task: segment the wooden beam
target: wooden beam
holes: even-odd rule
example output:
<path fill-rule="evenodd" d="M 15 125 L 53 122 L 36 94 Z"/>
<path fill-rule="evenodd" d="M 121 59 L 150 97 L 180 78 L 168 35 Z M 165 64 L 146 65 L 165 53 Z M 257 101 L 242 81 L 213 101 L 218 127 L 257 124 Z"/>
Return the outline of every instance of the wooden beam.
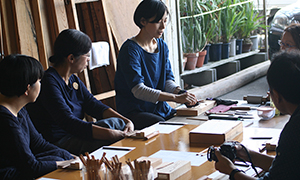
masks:
<path fill-rule="evenodd" d="M 35 27 L 36 33 L 36 39 L 38 47 L 39 59 L 45 70 L 48 69 L 48 63 L 46 51 L 45 45 L 44 34 L 42 26 L 42 20 L 41 16 L 40 5 L 39 0 L 31 0 L 31 4 L 33 15 Z"/>
<path fill-rule="evenodd" d="M 129 38 L 133 36 L 138 34 L 139 30 L 139 29 L 135 24 L 133 20 L 133 16 L 136 8 L 141 1 L 142 0 L 122 0 L 117 3 L 115 1 L 107 0 L 102 0 L 103 7 L 105 15 L 106 22 L 109 24 L 116 39 L 116 42 L 119 49 L 120 49 L 123 43 Z"/>
<path fill-rule="evenodd" d="M 69 0 L 69 4 L 68 2 L 65 6 L 68 19 L 69 28 L 74 29 L 80 30 L 78 21 L 78 17 L 76 7 L 76 0 Z"/>
<path fill-rule="evenodd" d="M 112 90 L 107 92 L 99 94 L 98 94 L 94 96 L 97 100 L 102 100 L 110 98 L 115 96 L 116 94 L 114 90 Z"/>
<path fill-rule="evenodd" d="M 37 59 L 39 58 L 37 42 L 36 41 L 36 33 L 31 10 L 30 5 L 30 1 L 28 0 L 13 0 L 12 3 L 13 10 L 15 22 L 16 32 L 17 39 L 18 53 L 28 55 L 33 57 Z"/>
<path fill-rule="evenodd" d="M 77 4 L 82 3 L 93 2 L 100 1 L 98 0 L 75 0 L 73 1 Z"/>
<path fill-rule="evenodd" d="M 54 28 L 55 39 L 61 31 L 69 28 L 65 6 L 65 4 L 64 0 L 47 0 L 49 7 L 50 8 L 52 13 L 51 12 L 52 18 L 52 25 L 51 23 L 53 30 Z"/>
<path fill-rule="evenodd" d="M 0 9 L 2 17 L 2 30 L 3 34 L 4 50 L 4 54 L 7 55 L 13 53 L 17 53 L 18 51 L 16 40 L 16 36 L 13 13 L 12 8 L 12 3 L 9 1 L 0 1 Z"/>
<path fill-rule="evenodd" d="M 2 18 L 3 14 L 2 16 L 1 4 L 0 2 L 0 59 L 1 61 L 4 57 L 4 49 L 3 36 L 4 38 L 2 31 L 3 33 L 2 28 L 2 20 L 3 22 Z"/>

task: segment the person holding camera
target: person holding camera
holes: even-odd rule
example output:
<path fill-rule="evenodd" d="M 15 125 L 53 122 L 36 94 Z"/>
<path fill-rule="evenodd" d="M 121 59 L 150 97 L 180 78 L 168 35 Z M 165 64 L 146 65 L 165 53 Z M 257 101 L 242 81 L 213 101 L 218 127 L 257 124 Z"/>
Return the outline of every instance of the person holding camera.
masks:
<path fill-rule="evenodd" d="M 242 148 L 241 145 L 237 145 L 236 156 L 247 161 L 252 161 L 251 163 L 255 166 L 259 167 L 265 171 L 267 171 L 261 179 L 276 179 L 280 180 L 285 179 L 299 179 L 300 145 L 298 141 L 300 138 L 300 93 L 300 51 L 296 50 L 291 52 L 283 51 L 278 53 L 273 56 L 272 64 L 270 66 L 267 73 L 267 80 L 269 85 L 271 97 L 276 107 L 282 112 L 291 116 L 281 133 L 276 150 L 276 155 L 275 157 L 253 151 L 248 149 L 248 154 L 246 148 Z M 223 155 L 218 149 L 215 149 L 215 155 L 218 160 L 215 164 L 215 168 L 221 172 L 230 175 L 230 180 L 241 180 L 256 179 L 247 175 L 236 168 L 231 160 Z"/>

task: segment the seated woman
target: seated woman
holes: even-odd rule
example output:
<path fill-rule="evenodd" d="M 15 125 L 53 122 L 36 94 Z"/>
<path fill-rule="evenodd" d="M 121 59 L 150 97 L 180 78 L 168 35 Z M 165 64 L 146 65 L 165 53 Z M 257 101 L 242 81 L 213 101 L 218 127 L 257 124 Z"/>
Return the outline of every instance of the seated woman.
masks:
<path fill-rule="evenodd" d="M 115 79 L 116 101 L 118 112 L 131 119 L 134 124 L 136 129 L 141 129 L 151 125 L 160 121 L 164 121 L 173 117 L 177 110 L 170 107 L 166 101 L 171 101 L 179 103 L 185 103 L 189 105 L 193 105 L 197 103 L 196 96 L 182 90 L 174 83 L 174 78 L 169 59 L 169 51 L 166 43 L 161 38 L 168 21 L 168 16 L 169 12 L 165 4 L 160 0 L 143 0 L 136 9 L 134 15 L 134 22 L 141 29 L 136 36 L 129 39 L 123 44 L 120 50 L 117 61 L 117 69 Z"/>
<path fill-rule="evenodd" d="M 51 144 L 43 139 L 41 135 L 35 129 L 24 106 L 28 103 L 35 101 L 40 91 L 40 80 L 42 77 L 44 72 L 40 63 L 34 58 L 22 55 L 8 55 L 0 63 L 0 142 L 1 146 L 0 151 L 1 156 L 0 161 L 0 179 L 33 179 L 57 169 L 57 161 L 62 161 L 72 159 L 73 157 L 70 153 Z"/>
<path fill-rule="evenodd" d="M 300 24 L 291 24 L 290 26 L 286 27 L 282 35 L 282 37 L 280 41 L 279 40 L 280 49 L 283 50 L 296 50 L 296 49 L 300 50 Z"/>
<path fill-rule="evenodd" d="M 259 153 L 255 151 L 248 150 L 254 165 L 268 172 L 262 177 L 259 179 L 270 179 L 274 180 L 293 179 L 299 179 L 299 166 L 300 158 L 299 154 L 300 150 L 300 144 L 296 142 L 300 139 L 300 94 L 300 51 L 296 50 L 288 52 L 284 51 L 275 55 L 267 73 L 267 80 L 269 85 L 271 97 L 276 107 L 282 112 L 291 116 L 281 133 L 276 150 L 276 155 L 275 157 Z M 230 175 L 230 180 L 238 180 L 257 179 L 252 177 L 251 177 L 238 170 L 230 160 L 221 154 L 219 150 L 216 150 L 216 156 L 218 160 L 215 164 L 215 168 L 221 172 Z M 249 162 L 249 159 L 245 149 L 238 147 L 237 152 L 237 156 Z"/>
<path fill-rule="evenodd" d="M 127 132 L 135 130 L 133 124 L 129 119 L 122 116 L 112 109 L 96 99 L 87 89 L 81 80 L 75 74 L 83 71 L 87 66 L 89 60 L 91 45 L 91 39 L 84 33 L 74 29 L 66 29 L 60 33 L 55 42 L 54 47 L 54 55 L 49 59 L 53 66 L 46 71 L 41 83 L 41 92 L 36 102 L 28 106 L 27 109 L 33 122 L 37 129 L 44 137 L 48 141 L 77 155 L 87 152 L 91 152 L 99 148 L 104 145 L 108 145 L 124 137 Z M 83 120 L 85 113 L 97 119 L 97 123 L 87 122 Z"/>

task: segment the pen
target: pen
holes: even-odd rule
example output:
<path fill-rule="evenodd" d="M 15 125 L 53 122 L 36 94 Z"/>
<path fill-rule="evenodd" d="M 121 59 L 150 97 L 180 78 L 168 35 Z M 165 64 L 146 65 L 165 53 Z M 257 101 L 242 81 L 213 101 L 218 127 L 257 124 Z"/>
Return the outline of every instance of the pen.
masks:
<path fill-rule="evenodd" d="M 272 139 L 272 137 L 250 137 L 250 139 L 254 139 L 255 141 L 255 139 L 259 140 L 262 139 L 260 140 L 267 139 Z"/>
<path fill-rule="evenodd" d="M 166 125 L 184 125 L 187 123 L 183 123 L 171 122 L 159 122 L 159 124 Z"/>
<path fill-rule="evenodd" d="M 130 151 L 133 149 L 122 147 L 117 147 L 103 146 L 102 149 L 105 150 L 117 150 L 126 151 Z"/>

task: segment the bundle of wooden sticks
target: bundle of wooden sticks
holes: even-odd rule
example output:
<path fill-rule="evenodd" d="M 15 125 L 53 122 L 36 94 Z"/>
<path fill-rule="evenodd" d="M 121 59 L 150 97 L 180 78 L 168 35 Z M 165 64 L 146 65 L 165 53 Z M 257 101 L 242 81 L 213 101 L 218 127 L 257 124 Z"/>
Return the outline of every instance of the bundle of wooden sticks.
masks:
<path fill-rule="evenodd" d="M 106 153 L 104 152 L 101 159 L 95 159 L 95 157 L 93 155 L 90 157 L 89 153 L 85 153 L 87 159 L 84 158 L 82 154 L 79 157 L 83 164 L 86 168 L 87 180 L 101 180 L 100 172 L 101 170 L 101 165 L 104 163 L 109 172 L 104 172 L 103 175 L 104 173 L 106 177 L 109 176 L 108 178 L 104 178 L 106 179 L 117 180 L 121 180 L 125 179 L 124 176 L 124 175 L 121 170 L 122 164 L 119 160 L 117 156 L 112 157 L 112 161 L 111 162 L 105 157 Z"/>
<path fill-rule="evenodd" d="M 134 167 L 131 162 L 129 158 L 127 162 L 126 160 L 127 165 L 130 167 L 132 174 L 134 180 L 148 180 L 149 172 L 150 172 L 151 162 L 149 160 L 145 160 L 141 161 L 134 160 Z"/>
<path fill-rule="evenodd" d="M 86 157 L 86 160 L 82 154 L 79 157 L 85 167 L 86 171 L 86 176 L 87 180 L 101 180 L 101 172 L 100 174 L 101 170 L 103 175 L 102 177 L 103 179 L 116 180 L 123 180 L 128 179 L 129 175 L 130 177 L 130 172 L 123 172 L 122 169 L 122 164 L 119 160 L 117 156 L 118 155 L 113 156 L 111 161 L 110 161 L 105 157 L 106 153 L 104 152 L 101 159 L 96 159 L 92 154 L 90 157 L 89 153 L 85 153 Z M 151 162 L 147 160 L 140 161 L 134 160 L 133 165 L 129 158 L 126 162 L 130 169 L 134 180 L 148 180 L 149 172 L 150 172 Z M 108 171 L 103 171 L 103 169 L 101 169 L 101 165 L 104 163 L 107 170 Z"/>

